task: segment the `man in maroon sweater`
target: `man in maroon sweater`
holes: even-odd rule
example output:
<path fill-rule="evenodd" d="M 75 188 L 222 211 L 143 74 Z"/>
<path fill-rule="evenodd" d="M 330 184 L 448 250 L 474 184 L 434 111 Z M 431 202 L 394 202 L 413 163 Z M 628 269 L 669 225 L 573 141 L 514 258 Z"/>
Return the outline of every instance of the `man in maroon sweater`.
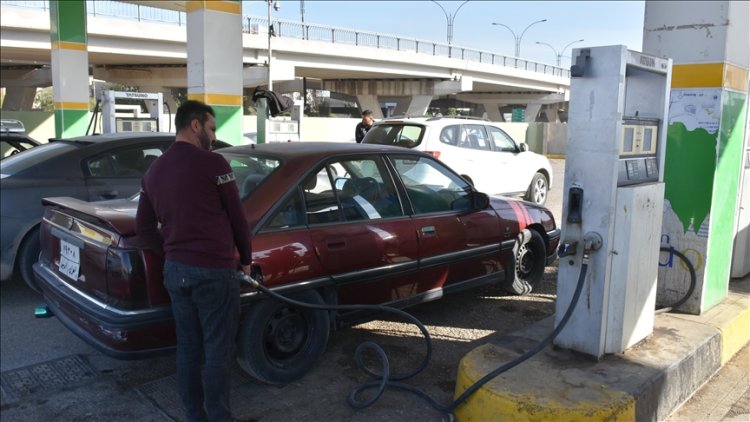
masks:
<path fill-rule="evenodd" d="M 188 101 L 178 108 L 175 118 L 176 139 L 173 145 L 155 161 L 144 176 L 136 219 L 136 232 L 156 250 L 163 249 L 165 255 L 164 284 L 170 295 L 177 333 L 177 355 L 176 359 L 178 388 L 188 421 L 230 421 L 231 417 L 229 402 L 231 361 L 234 341 L 239 315 L 239 284 L 235 248 L 238 252 L 242 271 L 249 275 L 251 271 L 251 250 L 249 229 L 232 170 L 222 155 L 210 152 L 216 129 L 214 110 L 209 106 L 197 101 Z"/>

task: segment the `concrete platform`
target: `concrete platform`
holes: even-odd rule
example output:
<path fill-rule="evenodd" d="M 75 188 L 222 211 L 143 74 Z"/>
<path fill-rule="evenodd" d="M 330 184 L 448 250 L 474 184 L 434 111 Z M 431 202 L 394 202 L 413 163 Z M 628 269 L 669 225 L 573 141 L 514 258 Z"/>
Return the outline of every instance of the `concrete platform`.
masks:
<path fill-rule="evenodd" d="M 459 421 L 546 421 L 641 421 L 664 420 L 705 383 L 745 345 L 750 341 L 750 276 L 741 281 L 730 282 L 730 294 L 723 302 L 702 315 L 666 314 L 656 315 L 653 335 L 621 354 L 608 355 L 598 362 L 587 356 L 566 350 L 550 347 L 523 363 L 487 383 L 454 412 Z M 486 374 L 530 349 L 553 330 L 554 316 L 523 330 L 491 341 L 475 349 L 463 358 L 458 370 L 455 396 Z"/>

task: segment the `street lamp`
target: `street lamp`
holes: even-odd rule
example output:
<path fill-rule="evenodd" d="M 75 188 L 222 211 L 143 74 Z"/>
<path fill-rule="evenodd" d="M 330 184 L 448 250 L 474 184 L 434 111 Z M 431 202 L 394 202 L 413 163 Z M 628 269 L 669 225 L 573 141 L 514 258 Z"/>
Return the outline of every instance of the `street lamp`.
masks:
<path fill-rule="evenodd" d="M 447 23 L 447 42 L 449 45 L 452 43 L 453 35 L 453 24 L 456 16 L 461 7 L 466 4 L 469 0 L 464 1 L 453 13 L 454 14 L 449 14 L 443 7 L 443 6 L 438 3 L 434 0 L 431 0 L 441 8 L 445 15 Z"/>
<path fill-rule="evenodd" d="M 585 40 L 583 39 L 579 39 L 581 40 L 576 40 L 569 43 L 561 50 L 559 52 L 551 45 L 547 43 L 537 41 L 536 44 L 545 45 L 551 48 L 555 54 L 556 56 L 557 62 L 557 66 L 560 67 L 561 65 L 561 60 L 564 53 L 566 49 L 570 46 L 575 43 L 582 42 Z"/>
<path fill-rule="evenodd" d="M 511 28 L 504 24 L 500 23 L 493 22 L 492 25 L 502 26 L 509 30 L 513 36 L 515 41 L 515 57 L 520 57 L 520 51 L 521 41 L 523 36 L 528 29 L 532 26 L 539 23 L 546 22 L 548 19 L 543 19 L 531 23 L 521 32 L 520 36 L 516 36 L 515 32 Z"/>

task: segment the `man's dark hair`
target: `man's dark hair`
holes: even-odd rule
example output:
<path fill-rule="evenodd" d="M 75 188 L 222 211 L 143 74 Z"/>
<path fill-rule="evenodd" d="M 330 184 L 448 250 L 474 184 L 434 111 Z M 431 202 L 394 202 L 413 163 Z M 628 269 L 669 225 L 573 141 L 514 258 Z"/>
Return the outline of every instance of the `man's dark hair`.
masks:
<path fill-rule="evenodd" d="M 368 109 L 366 110 L 364 110 L 361 115 L 363 117 L 370 116 L 372 115 L 372 111 Z"/>
<path fill-rule="evenodd" d="M 176 132 L 180 132 L 183 129 L 188 128 L 193 119 L 197 119 L 203 125 L 208 119 L 208 115 L 215 117 L 214 111 L 212 107 L 202 102 L 194 100 L 189 100 L 185 102 L 177 109 L 175 117 L 175 128 Z"/>

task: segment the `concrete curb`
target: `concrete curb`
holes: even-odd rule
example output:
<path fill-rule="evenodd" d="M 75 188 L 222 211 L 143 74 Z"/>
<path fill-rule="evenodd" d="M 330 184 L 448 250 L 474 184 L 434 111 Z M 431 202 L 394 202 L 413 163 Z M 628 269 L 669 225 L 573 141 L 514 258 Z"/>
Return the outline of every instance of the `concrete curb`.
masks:
<path fill-rule="evenodd" d="M 662 314 L 656 315 L 653 335 L 621 354 L 606 356 L 598 362 L 589 357 L 567 350 L 550 347 L 518 366 L 488 382 L 454 412 L 458 421 L 488 421 L 492 420 L 621 421 L 664 420 L 706 382 L 750 340 L 750 277 L 732 284 L 732 290 L 722 302 L 702 315 Z M 554 318 L 550 317 L 523 330 L 491 341 L 473 350 L 462 359 L 458 371 L 455 397 L 481 377 L 533 347 L 553 329 Z"/>

